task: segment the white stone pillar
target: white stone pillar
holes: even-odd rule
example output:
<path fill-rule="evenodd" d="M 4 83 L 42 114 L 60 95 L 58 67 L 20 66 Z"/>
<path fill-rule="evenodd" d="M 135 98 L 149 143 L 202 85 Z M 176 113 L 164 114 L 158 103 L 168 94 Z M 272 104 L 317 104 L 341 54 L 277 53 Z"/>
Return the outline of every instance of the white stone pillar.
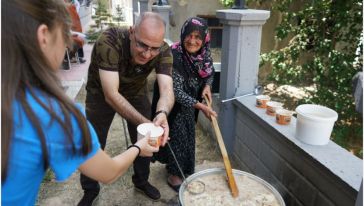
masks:
<path fill-rule="evenodd" d="M 226 10 L 217 10 L 216 15 L 220 20 L 223 25 L 222 44 L 221 70 L 220 79 L 220 86 L 219 91 L 221 100 L 241 95 L 252 92 L 257 84 L 258 80 L 259 61 L 261 40 L 262 27 L 270 15 L 270 11 L 246 9 L 242 10 L 234 9 L 228 9 Z M 234 141 L 233 134 L 235 130 L 235 122 L 234 124 L 235 114 L 234 109 L 231 102 L 220 103 L 219 122 L 220 126 L 228 152 L 232 152 Z"/>
<path fill-rule="evenodd" d="M 135 24 L 137 18 L 143 13 L 147 11 L 148 11 L 148 0 L 133 0 L 133 10 L 135 11 L 133 17 L 133 24 Z M 135 3 L 136 2 L 138 3 Z"/>
<path fill-rule="evenodd" d="M 139 2 L 137 0 L 133 0 L 132 2 L 133 12 L 132 10 L 133 18 L 133 24 L 135 24 L 135 21 L 137 17 L 139 14 Z"/>
<path fill-rule="evenodd" d="M 140 14 L 144 13 L 144 12 L 148 11 L 148 0 L 139 0 L 139 4 L 140 10 L 139 9 Z"/>
<path fill-rule="evenodd" d="M 153 5 L 152 7 L 152 11 L 156 13 L 159 13 L 165 22 L 166 26 L 165 37 L 165 39 L 170 39 L 169 32 L 169 13 L 171 9 L 171 6 L 169 5 L 157 6 L 159 5 Z"/>

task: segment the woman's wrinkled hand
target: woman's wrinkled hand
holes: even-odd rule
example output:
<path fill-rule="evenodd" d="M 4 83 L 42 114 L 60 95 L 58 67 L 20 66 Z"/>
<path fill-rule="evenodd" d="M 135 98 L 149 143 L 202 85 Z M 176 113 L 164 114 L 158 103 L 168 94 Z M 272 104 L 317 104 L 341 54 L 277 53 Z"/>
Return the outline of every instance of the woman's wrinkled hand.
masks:
<path fill-rule="evenodd" d="M 205 85 L 205 86 L 202 92 L 202 98 L 207 97 L 210 103 L 211 102 L 212 102 L 211 88 L 210 85 Z"/>
<path fill-rule="evenodd" d="M 211 116 L 215 117 L 216 119 L 217 117 L 217 113 L 212 109 L 206 105 L 205 105 L 203 109 L 202 110 L 202 111 L 207 118 L 211 120 Z"/>

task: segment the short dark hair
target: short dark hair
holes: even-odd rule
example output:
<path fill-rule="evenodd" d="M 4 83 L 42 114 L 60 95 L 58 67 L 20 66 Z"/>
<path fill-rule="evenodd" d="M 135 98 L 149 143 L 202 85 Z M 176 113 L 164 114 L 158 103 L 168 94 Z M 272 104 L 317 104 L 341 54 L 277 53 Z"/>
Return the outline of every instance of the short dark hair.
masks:
<path fill-rule="evenodd" d="M 162 23 L 164 27 L 164 31 L 165 30 L 166 24 L 162 17 L 157 13 L 151 12 L 145 12 L 141 14 L 140 15 L 136 20 L 134 26 L 135 30 L 136 29 L 141 25 L 144 20 L 149 19 L 154 19 L 158 22 Z"/>

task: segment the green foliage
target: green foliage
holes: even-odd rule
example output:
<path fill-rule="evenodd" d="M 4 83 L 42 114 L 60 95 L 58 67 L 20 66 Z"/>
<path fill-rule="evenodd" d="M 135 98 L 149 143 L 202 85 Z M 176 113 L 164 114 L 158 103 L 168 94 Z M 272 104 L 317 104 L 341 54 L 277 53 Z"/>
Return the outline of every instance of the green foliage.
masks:
<path fill-rule="evenodd" d="M 88 41 L 90 43 L 95 43 L 98 38 L 102 32 L 102 30 L 97 30 L 94 28 L 95 26 L 98 27 L 96 25 L 92 25 L 92 28 L 89 29 L 87 33 Z"/>
<path fill-rule="evenodd" d="M 117 13 L 116 16 L 111 15 L 106 8 L 107 8 L 107 1 L 103 0 L 98 0 L 95 9 L 95 15 L 92 16 L 93 21 L 94 19 L 95 24 L 91 25 L 91 27 L 87 33 L 89 43 L 94 43 L 102 32 L 108 27 L 115 26 L 115 25 L 111 20 L 111 19 L 115 20 L 118 24 L 120 27 L 120 22 L 124 21 L 124 15 L 120 6 L 121 5 L 117 5 L 116 9 Z"/>
<path fill-rule="evenodd" d="M 282 16 L 282 20 L 276 29 L 276 38 L 278 41 L 289 40 L 288 45 L 281 49 L 272 51 L 261 56 L 261 65 L 268 64 L 272 64 L 272 71 L 269 78 L 277 84 L 310 85 L 315 85 L 317 90 L 311 93 L 310 98 L 301 101 L 300 103 L 312 103 L 324 105 L 337 111 L 339 115 L 339 119 L 336 124 L 333 135 L 333 139 L 339 144 L 344 146 L 351 141 L 361 140 L 362 136 L 362 116 L 355 111 L 354 100 L 352 94 L 352 86 L 351 82 L 352 78 L 358 71 L 362 71 L 362 64 L 356 62 L 362 62 L 362 44 L 361 40 L 362 32 L 362 1 L 358 0 L 342 0 L 338 1 L 328 0 L 320 0 L 300 1 L 298 5 L 296 1 L 288 0 L 274 0 L 272 4 L 272 9 L 280 12 Z M 296 9 L 292 10 L 294 4 Z M 297 5 L 301 6 L 297 10 Z"/>
<path fill-rule="evenodd" d="M 108 19 L 111 15 L 108 12 L 106 8 L 106 3 L 104 1 L 98 0 L 95 9 L 95 15 L 92 16 L 93 19 L 97 28 L 100 30 L 101 30 L 105 29 L 103 28 L 106 23 Z"/>
<path fill-rule="evenodd" d="M 235 0 L 219 0 L 219 1 L 223 6 L 227 8 L 231 8 L 234 4 Z M 244 2 L 245 4 L 245 8 L 246 6 L 246 5 L 252 2 L 254 2 L 260 4 L 266 1 L 269 1 L 267 0 L 245 0 Z"/>
<path fill-rule="evenodd" d="M 118 21 L 118 25 L 120 26 L 120 22 L 124 21 L 125 17 L 124 19 L 124 15 L 121 7 L 119 6 L 121 5 L 117 5 L 116 10 L 116 14 L 113 18 L 117 23 Z"/>
<path fill-rule="evenodd" d="M 221 4 L 225 7 L 230 7 L 234 4 L 234 0 L 219 0 Z"/>

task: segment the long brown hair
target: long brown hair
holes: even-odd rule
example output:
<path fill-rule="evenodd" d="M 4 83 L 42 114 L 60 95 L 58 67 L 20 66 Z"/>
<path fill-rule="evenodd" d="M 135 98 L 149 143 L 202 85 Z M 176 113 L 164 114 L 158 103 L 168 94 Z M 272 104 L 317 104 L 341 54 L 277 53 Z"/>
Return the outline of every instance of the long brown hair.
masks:
<path fill-rule="evenodd" d="M 8 0 L 2 2 L 1 11 L 2 21 L 1 50 L 1 89 L 2 93 L 1 104 L 1 138 L 2 142 L 1 147 L 1 165 L 2 183 L 6 179 L 8 166 L 9 154 L 9 150 L 13 133 L 13 112 L 12 107 L 15 100 L 19 101 L 30 120 L 38 133 L 42 148 L 45 169 L 49 166 L 49 160 L 46 139 L 38 118 L 26 99 L 25 90 L 29 92 L 44 109 L 48 111 L 52 118 L 59 123 L 65 132 L 67 143 L 72 144 L 72 154 L 80 154 L 87 155 L 91 150 L 91 139 L 86 119 L 64 92 L 54 70 L 51 69 L 50 63 L 44 55 L 40 48 L 37 38 L 37 29 L 41 24 L 45 24 L 52 31 L 60 26 L 63 30 L 63 37 L 66 42 L 70 43 L 70 19 L 63 1 L 59 0 Z M 44 104 L 34 93 L 35 89 L 43 91 L 45 95 L 58 101 L 64 117 L 62 120 L 52 109 L 51 106 Z M 71 116 L 75 117 L 82 132 L 82 148 L 77 151 L 72 136 Z M 63 38 L 58 35 L 58 38 Z"/>

